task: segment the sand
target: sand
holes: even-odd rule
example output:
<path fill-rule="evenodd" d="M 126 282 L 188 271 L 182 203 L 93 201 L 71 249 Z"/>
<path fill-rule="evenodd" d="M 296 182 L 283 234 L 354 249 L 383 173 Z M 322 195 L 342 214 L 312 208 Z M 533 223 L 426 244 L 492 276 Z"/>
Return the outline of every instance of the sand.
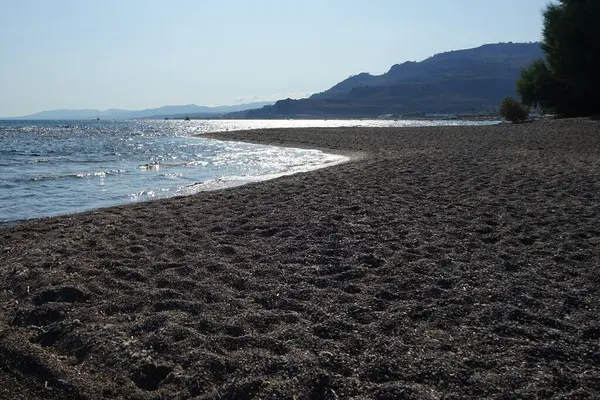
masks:
<path fill-rule="evenodd" d="M 336 166 L 230 189 L 29 222 L 0 229 L 0 398 L 94 399 L 103 398 L 142 399 L 192 398 L 205 399 L 366 399 L 600 398 L 600 122 L 578 119 L 483 127 L 308 129 L 237 132 L 212 135 L 221 139 L 325 149 L 354 156 L 352 161 Z"/>

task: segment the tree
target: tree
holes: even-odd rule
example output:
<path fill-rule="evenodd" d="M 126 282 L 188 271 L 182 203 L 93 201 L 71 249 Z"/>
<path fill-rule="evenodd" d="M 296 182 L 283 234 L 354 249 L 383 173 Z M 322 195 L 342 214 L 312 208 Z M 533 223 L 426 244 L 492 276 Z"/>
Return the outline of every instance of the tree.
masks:
<path fill-rule="evenodd" d="M 517 83 L 517 91 L 523 104 L 535 108 L 539 105 L 544 112 L 557 112 L 557 109 L 565 109 L 569 104 L 560 104 L 569 96 L 565 96 L 562 89 L 564 86 L 556 78 L 548 68 L 547 63 L 543 60 L 537 60 L 527 69 L 521 71 L 521 76 Z"/>
<path fill-rule="evenodd" d="M 502 103 L 500 109 L 500 115 L 508 121 L 515 123 L 526 121 L 529 117 L 529 113 L 528 109 L 516 100 L 511 97 L 506 97 Z"/>
<path fill-rule="evenodd" d="M 542 49 L 546 55 L 545 59 L 534 62 L 529 68 L 522 71 L 521 77 L 517 84 L 517 90 L 523 103 L 529 106 L 540 106 L 547 111 L 551 111 L 564 116 L 579 116 L 600 113 L 600 23 L 600 0 L 561 0 L 557 3 L 548 5 L 544 12 L 543 37 Z"/>

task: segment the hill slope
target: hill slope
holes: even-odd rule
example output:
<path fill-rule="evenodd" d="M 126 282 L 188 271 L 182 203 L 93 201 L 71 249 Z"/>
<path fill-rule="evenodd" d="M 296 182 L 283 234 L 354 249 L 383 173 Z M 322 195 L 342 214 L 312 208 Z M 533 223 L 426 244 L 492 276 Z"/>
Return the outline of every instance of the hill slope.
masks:
<path fill-rule="evenodd" d="M 534 60 L 543 56 L 539 43 L 501 43 L 484 45 L 478 48 L 454 51 L 438 54 L 420 62 L 407 62 L 392 66 L 388 72 L 377 76 L 364 73 L 352 76 L 323 92 L 312 95 L 308 99 L 294 100 L 289 99 L 278 101 L 274 105 L 236 114 L 245 117 L 300 117 L 304 116 L 327 117 L 371 117 L 386 114 L 405 114 L 418 112 L 429 113 L 443 113 L 480 112 L 495 110 L 505 96 L 515 96 L 515 83 L 519 76 L 520 70 Z"/>

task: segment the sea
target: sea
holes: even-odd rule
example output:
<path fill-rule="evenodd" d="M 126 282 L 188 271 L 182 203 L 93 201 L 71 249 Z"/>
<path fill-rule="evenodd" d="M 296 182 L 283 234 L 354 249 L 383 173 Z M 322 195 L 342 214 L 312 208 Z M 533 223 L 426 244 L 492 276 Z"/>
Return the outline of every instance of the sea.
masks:
<path fill-rule="evenodd" d="M 221 189 L 328 166 L 345 161 L 345 157 L 316 150 L 288 148 L 224 141 L 202 138 L 203 134 L 226 131 L 271 128 L 329 127 L 395 127 L 449 125 L 479 125 L 496 123 L 492 121 L 422 120 L 415 121 L 371 120 L 204 120 L 68 121 L 33 121 L 12 120 L 0 122 L 0 225 L 9 225 L 25 220 L 73 213 L 116 205 L 176 196 L 191 195 L 201 191 Z"/>

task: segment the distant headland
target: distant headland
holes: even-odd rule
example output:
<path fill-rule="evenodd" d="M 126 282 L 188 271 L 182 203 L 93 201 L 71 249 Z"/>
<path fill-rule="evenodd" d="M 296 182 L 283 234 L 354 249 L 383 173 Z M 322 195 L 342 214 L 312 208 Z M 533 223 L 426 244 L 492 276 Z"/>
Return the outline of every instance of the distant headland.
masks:
<path fill-rule="evenodd" d="M 406 62 L 392 66 L 387 73 L 376 76 L 364 72 L 349 77 L 323 92 L 314 94 L 308 98 L 296 100 L 286 99 L 258 109 L 236 112 L 228 116 L 238 118 L 372 118 L 384 116 L 404 118 L 465 114 L 479 116 L 492 114 L 497 115 L 498 106 L 506 96 L 516 96 L 515 84 L 520 75 L 521 70 L 544 56 L 539 43 L 499 43 L 484 45 L 476 48 L 453 51 L 437 54 L 420 62 Z"/>

